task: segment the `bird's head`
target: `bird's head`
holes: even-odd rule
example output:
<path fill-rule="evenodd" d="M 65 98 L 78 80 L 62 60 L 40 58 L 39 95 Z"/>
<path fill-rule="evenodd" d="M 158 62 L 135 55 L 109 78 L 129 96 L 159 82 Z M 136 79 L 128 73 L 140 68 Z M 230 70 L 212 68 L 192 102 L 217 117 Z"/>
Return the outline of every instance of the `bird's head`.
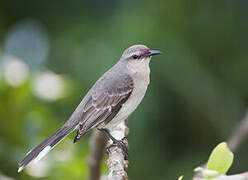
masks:
<path fill-rule="evenodd" d="M 147 60 L 149 61 L 153 55 L 161 54 L 161 52 L 156 50 L 150 50 L 147 46 L 143 45 L 133 45 L 125 50 L 122 55 L 121 60 L 128 61 L 139 62 L 143 62 Z"/>

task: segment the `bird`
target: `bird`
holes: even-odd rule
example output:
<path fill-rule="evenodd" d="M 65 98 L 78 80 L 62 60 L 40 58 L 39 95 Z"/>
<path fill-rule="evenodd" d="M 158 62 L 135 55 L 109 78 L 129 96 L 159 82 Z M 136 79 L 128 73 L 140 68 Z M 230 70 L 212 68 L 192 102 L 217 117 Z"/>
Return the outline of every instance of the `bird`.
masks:
<path fill-rule="evenodd" d="M 22 171 L 24 168 L 32 162 L 37 162 L 42 158 L 62 140 L 73 131 L 78 130 L 73 142 L 75 143 L 88 132 L 94 128 L 105 132 L 117 145 L 121 147 L 124 152 L 127 150 L 124 143 L 120 140 L 115 139 L 110 133 L 112 128 L 113 128 L 123 121 L 125 121 L 128 117 L 137 107 L 141 102 L 145 94 L 150 81 L 150 69 L 149 64 L 152 56 L 160 54 L 162 52 L 155 50 L 150 50 L 146 45 L 133 45 L 125 50 L 117 63 L 113 66 L 99 78 L 85 96 L 67 121 L 54 133 L 52 135 L 26 154 L 23 160 L 19 162 L 18 172 Z"/>

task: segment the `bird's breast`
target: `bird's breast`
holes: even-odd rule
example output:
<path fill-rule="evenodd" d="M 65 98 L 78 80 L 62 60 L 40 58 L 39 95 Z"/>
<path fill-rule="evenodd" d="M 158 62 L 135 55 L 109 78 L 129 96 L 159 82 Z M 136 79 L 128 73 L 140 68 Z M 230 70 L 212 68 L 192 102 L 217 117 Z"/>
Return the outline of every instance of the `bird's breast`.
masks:
<path fill-rule="evenodd" d="M 114 126 L 120 122 L 128 118 L 128 117 L 137 107 L 141 102 L 146 92 L 150 80 L 149 76 L 150 72 L 149 65 L 148 68 L 143 72 L 135 72 L 137 73 L 133 74 L 134 88 L 130 96 L 126 102 L 122 105 L 122 107 L 118 113 L 115 117 L 108 125 L 109 127 Z"/>

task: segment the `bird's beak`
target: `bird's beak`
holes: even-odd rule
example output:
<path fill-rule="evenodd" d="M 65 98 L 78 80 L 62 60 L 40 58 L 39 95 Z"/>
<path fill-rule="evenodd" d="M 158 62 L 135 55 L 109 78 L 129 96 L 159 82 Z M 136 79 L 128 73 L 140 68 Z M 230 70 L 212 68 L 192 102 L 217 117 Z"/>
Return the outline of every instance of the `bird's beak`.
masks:
<path fill-rule="evenodd" d="M 162 52 L 155 50 L 149 50 L 149 56 L 157 55 L 162 53 Z"/>

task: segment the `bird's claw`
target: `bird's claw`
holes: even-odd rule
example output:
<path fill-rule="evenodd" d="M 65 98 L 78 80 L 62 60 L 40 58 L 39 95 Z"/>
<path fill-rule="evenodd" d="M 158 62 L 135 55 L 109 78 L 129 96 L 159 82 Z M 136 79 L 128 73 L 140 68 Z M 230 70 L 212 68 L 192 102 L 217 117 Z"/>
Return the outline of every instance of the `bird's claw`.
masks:
<path fill-rule="evenodd" d="M 110 151 L 110 148 L 118 146 L 116 147 L 119 147 L 122 151 L 122 153 L 124 157 L 124 160 L 128 160 L 128 150 L 127 146 L 124 141 L 126 141 L 126 140 L 125 136 L 122 140 L 117 140 L 113 141 L 113 143 L 107 147 L 107 153 L 111 152 Z"/>

